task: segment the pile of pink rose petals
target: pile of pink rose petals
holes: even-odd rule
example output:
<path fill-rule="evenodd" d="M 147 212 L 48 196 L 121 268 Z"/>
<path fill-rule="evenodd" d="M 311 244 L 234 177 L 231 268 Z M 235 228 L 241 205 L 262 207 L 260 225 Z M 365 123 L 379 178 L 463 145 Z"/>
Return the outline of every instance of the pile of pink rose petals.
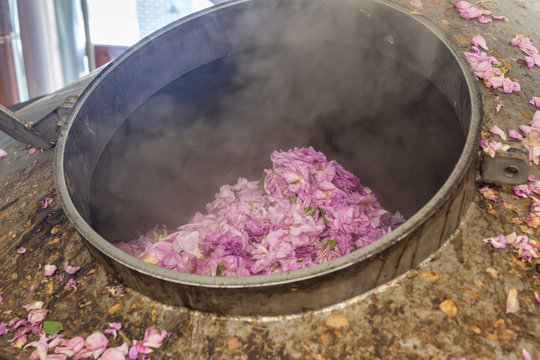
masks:
<path fill-rule="evenodd" d="M 474 52 L 464 52 L 467 59 L 472 66 L 475 74 L 480 79 L 482 79 L 486 87 L 496 89 L 505 93 L 519 92 L 521 88 L 519 83 L 510 79 L 507 74 L 508 72 L 504 65 L 493 56 L 490 56 L 480 49 L 488 50 L 485 39 L 482 36 L 478 35 L 472 38 L 473 45 L 471 48 Z"/>
<path fill-rule="evenodd" d="M 479 23 L 483 23 L 484 24 L 492 22 L 492 20 L 498 20 L 507 22 L 508 21 L 507 17 L 502 15 L 498 16 L 492 15 L 491 11 L 482 8 L 478 8 L 473 6 L 469 3 L 465 1 L 457 1 L 454 6 L 458 11 L 462 17 L 466 19 L 466 20 L 477 19 Z"/>
<path fill-rule="evenodd" d="M 179 227 L 177 231 L 171 234 L 150 233 L 129 242 L 117 244 L 120 249 L 149 263 L 178 271 L 206 275 L 239 276 L 258 275 L 289 271 L 322 263 L 347 254 L 356 249 L 368 245 L 391 231 L 405 220 L 398 212 L 394 215 L 383 209 L 370 189 L 360 184 L 359 179 L 334 161 L 327 161 L 326 156 L 310 147 L 283 151 L 275 151 L 271 156 L 273 169 L 264 170 L 264 180 L 260 183 L 240 178 L 235 186 L 223 185 L 215 196 L 215 200 L 207 205 L 207 214 L 196 213 L 188 224 Z"/>

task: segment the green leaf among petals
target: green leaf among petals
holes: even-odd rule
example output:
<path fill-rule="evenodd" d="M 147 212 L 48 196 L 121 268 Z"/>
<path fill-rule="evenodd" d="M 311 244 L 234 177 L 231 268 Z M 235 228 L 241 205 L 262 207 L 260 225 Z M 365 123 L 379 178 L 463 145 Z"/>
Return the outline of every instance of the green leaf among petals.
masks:
<path fill-rule="evenodd" d="M 61 322 L 55 321 L 51 321 L 47 320 L 42 323 L 43 327 L 43 329 L 46 335 L 51 335 L 60 333 L 63 329 L 63 325 Z"/>

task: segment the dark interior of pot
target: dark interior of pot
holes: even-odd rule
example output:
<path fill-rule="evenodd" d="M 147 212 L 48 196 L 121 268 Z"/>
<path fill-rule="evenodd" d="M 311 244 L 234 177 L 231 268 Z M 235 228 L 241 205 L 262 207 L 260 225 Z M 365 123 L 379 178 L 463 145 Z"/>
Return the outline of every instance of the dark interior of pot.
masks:
<path fill-rule="evenodd" d="M 428 80 L 412 68 L 369 48 L 348 46 L 334 42 L 285 44 L 251 49 L 212 61 L 174 80 L 138 107 L 114 134 L 101 156 L 93 176 L 91 192 L 91 217 L 93 226 L 108 240 L 129 240 L 161 223 L 173 229 L 187 222 L 195 211 L 203 211 L 221 185 L 235 184 L 239 176 L 257 181 L 265 168 L 271 168 L 270 155 L 274 150 L 312 146 L 359 177 L 362 183 L 372 188 L 385 208 L 410 216 L 428 201 L 447 179 L 460 154 L 465 138 L 453 109 L 443 94 Z"/>
<path fill-rule="evenodd" d="M 239 176 L 255 181 L 271 164 L 269 158 L 273 150 L 312 146 L 359 177 L 362 184 L 371 187 L 384 207 L 410 217 L 429 201 L 450 175 L 462 151 L 469 123 L 470 103 L 462 71 L 449 49 L 428 29 L 406 14 L 374 1 L 242 1 L 176 24 L 152 36 L 111 65 L 85 95 L 76 110 L 66 144 L 64 166 L 68 190 L 76 208 L 93 229 L 110 242 L 127 241 L 161 223 L 174 228 L 186 222 L 195 211 L 202 211 L 222 184 L 234 184 Z"/>

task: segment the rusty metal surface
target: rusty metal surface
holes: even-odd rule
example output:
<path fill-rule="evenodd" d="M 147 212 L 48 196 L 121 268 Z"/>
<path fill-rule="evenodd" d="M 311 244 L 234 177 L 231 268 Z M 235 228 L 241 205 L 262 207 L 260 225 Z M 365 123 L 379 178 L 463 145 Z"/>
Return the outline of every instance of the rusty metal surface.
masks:
<path fill-rule="evenodd" d="M 322 310 L 286 316 L 258 317 L 227 317 L 162 305 L 129 289 L 118 295 L 118 283 L 107 277 L 104 269 L 93 260 L 80 237 L 74 230 L 56 201 L 44 210 L 40 200 L 47 196 L 55 199 L 52 175 L 52 150 L 29 155 L 19 144 L 1 134 L 0 147 L 8 150 L 8 156 L 0 161 L 0 289 L 3 293 L 0 321 L 8 321 L 16 315 L 26 316 L 21 305 L 40 299 L 51 312 L 46 318 L 63 322 L 65 337 L 88 336 L 94 331 L 103 331 L 111 321 L 120 321 L 125 326 L 113 344 L 119 344 L 126 339 L 140 339 L 148 325 L 173 332 L 160 349 L 149 355 L 150 359 L 453 359 L 465 356 L 469 359 L 521 359 L 521 348 L 527 349 L 535 359 L 540 357 L 540 306 L 535 302 L 533 290 L 540 291 L 540 277 L 537 269 L 525 267 L 509 250 L 494 250 L 481 240 L 501 233 L 522 232 L 521 227 L 508 221 L 505 216 L 493 211 L 477 196 L 459 229 L 446 244 L 421 265 L 387 284 L 365 294 Z M 521 81 L 522 93 L 508 95 L 482 88 L 485 129 L 496 123 L 504 129 L 530 123 L 534 108 L 526 102 L 540 91 L 540 68 L 529 69 L 516 60 L 522 57 L 519 50 L 507 44 L 515 34 L 525 34 L 540 42 L 540 29 L 535 25 L 540 14 L 540 4 L 535 0 L 512 2 L 494 0 L 482 2 L 493 12 L 507 15 L 511 22 L 482 25 L 460 19 L 449 1 L 423 0 L 423 8 L 416 9 L 406 1 L 399 2 L 421 16 L 428 18 L 449 34 L 459 49 L 467 50 L 471 36 L 482 34 L 498 57 L 508 60 L 512 67 L 510 74 Z M 53 263 L 60 267 L 66 261 L 82 267 L 74 277 L 78 283 L 77 288 L 63 289 L 68 278 L 43 277 L 43 265 Z M 520 310 L 515 314 L 505 312 L 507 293 L 513 287 L 519 292 Z M 32 350 L 11 349 L 5 336 L 0 338 L 0 352 L 27 358 Z M 458 310 L 456 317 L 448 317 L 438 307 L 445 299 L 452 299 Z M 497 114 L 494 109 L 498 101 L 504 101 L 504 108 Z M 26 254 L 18 254 L 16 250 L 20 246 L 27 248 Z M 532 173 L 538 174 L 538 167 L 532 167 Z M 511 193 L 507 187 L 501 193 Z"/>

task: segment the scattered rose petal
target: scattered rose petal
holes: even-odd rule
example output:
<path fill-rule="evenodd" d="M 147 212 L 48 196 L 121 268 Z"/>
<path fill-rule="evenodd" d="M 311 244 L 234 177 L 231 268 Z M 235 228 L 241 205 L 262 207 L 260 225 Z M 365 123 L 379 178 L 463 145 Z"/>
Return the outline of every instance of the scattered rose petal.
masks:
<path fill-rule="evenodd" d="M 242 342 L 236 337 L 234 336 L 235 337 L 230 337 L 227 342 L 228 351 L 231 352 L 243 346 Z"/>
<path fill-rule="evenodd" d="M 0 336 L 4 336 L 4 335 L 8 334 L 8 330 L 6 325 L 5 322 L 0 322 Z"/>
<path fill-rule="evenodd" d="M 536 96 L 531 98 L 530 103 L 531 104 L 535 105 L 538 108 L 540 108 L 540 97 L 536 97 Z"/>
<path fill-rule="evenodd" d="M 34 347 L 35 349 L 34 351 L 31 355 L 31 359 L 35 359 L 44 360 L 47 358 L 47 353 L 49 348 L 46 337 L 45 336 L 41 336 L 39 340 L 40 341 L 35 341 L 27 344 L 24 348 L 30 347 Z"/>
<path fill-rule="evenodd" d="M 81 266 L 75 266 L 77 267 L 70 266 L 68 261 L 67 260 L 64 264 L 64 271 L 69 274 L 74 274 L 79 271 L 80 267 Z"/>
<path fill-rule="evenodd" d="M 104 352 L 107 347 L 108 343 L 108 339 L 101 333 L 96 332 L 88 336 L 85 340 L 85 347 L 76 354 L 81 358 L 86 358 L 92 356 L 97 359 Z"/>
<path fill-rule="evenodd" d="M 348 319 L 343 314 L 335 312 L 332 312 L 328 317 L 325 322 L 325 325 L 330 328 L 334 329 L 338 329 L 344 327 L 348 327 L 349 325 Z"/>
<path fill-rule="evenodd" d="M 479 191 L 483 196 L 485 198 L 488 200 L 496 202 L 498 198 L 498 193 L 487 185 L 479 189 Z"/>
<path fill-rule="evenodd" d="M 517 46 L 522 52 L 526 54 L 525 61 L 528 67 L 531 68 L 535 65 L 540 66 L 540 56 L 539 51 L 533 44 L 532 39 L 525 37 L 522 35 L 516 35 L 510 42 L 511 46 Z"/>
<path fill-rule="evenodd" d="M 35 301 L 35 302 L 25 305 L 21 306 L 27 311 L 42 309 L 44 302 L 42 301 Z"/>
<path fill-rule="evenodd" d="M 157 348 L 161 347 L 162 343 L 163 340 L 167 337 L 171 336 L 171 333 L 164 330 L 163 329 L 160 333 L 156 328 L 152 327 L 150 327 L 146 329 L 144 338 L 142 342 L 143 345 L 146 346 L 150 347 Z"/>
<path fill-rule="evenodd" d="M 491 245 L 496 249 L 505 249 L 508 242 L 508 239 L 502 234 L 495 237 L 491 237 L 486 239 L 484 239 L 484 242 L 488 243 Z"/>
<path fill-rule="evenodd" d="M 505 133 L 498 125 L 494 125 L 488 130 L 493 134 L 497 135 L 500 137 L 504 140 L 508 139 L 507 138 Z"/>
<path fill-rule="evenodd" d="M 418 8 L 422 8 L 423 6 L 421 0 L 410 0 L 410 4 Z"/>
<path fill-rule="evenodd" d="M 532 360 L 532 358 L 529 353 L 526 349 L 522 349 L 522 356 L 523 360 Z"/>
<path fill-rule="evenodd" d="M 457 314 L 457 308 L 454 303 L 451 299 L 447 299 L 440 304 L 440 310 L 444 312 L 448 317 L 455 317 Z"/>
<path fill-rule="evenodd" d="M 7 152 L 5 150 L 1 149 L 0 150 L 0 159 L 5 158 L 3 157 L 7 156 Z"/>
<path fill-rule="evenodd" d="M 492 16 L 493 21 L 494 20 L 508 22 L 508 18 L 506 16 L 502 15 L 496 15 Z"/>
<path fill-rule="evenodd" d="M 509 138 L 514 140 L 521 141 L 523 140 L 523 136 L 517 131 L 512 129 L 508 129 L 508 136 Z"/>
<path fill-rule="evenodd" d="M 85 344 L 84 338 L 80 336 L 77 336 L 69 340 L 61 340 L 60 345 L 54 349 L 54 352 L 58 354 L 64 354 L 70 357 L 77 353 L 84 348 Z"/>
<path fill-rule="evenodd" d="M 28 315 L 28 322 L 32 325 L 39 325 L 46 317 L 50 310 L 46 309 L 37 309 L 35 310 L 31 310 Z"/>
<path fill-rule="evenodd" d="M 474 45 L 475 46 L 479 46 L 485 50 L 489 50 L 487 46 L 485 38 L 480 35 L 477 35 L 472 38 L 472 42 Z"/>
<path fill-rule="evenodd" d="M 105 352 L 101 355 L 100 360 L 124 360 L 126 355 L 128 355 L 128 347 L 127 343 L 124 342 L 121 346 L 116 347 L 112 347 L 105 350 Z"/>
<path fill-rule="evenodd" d="M 119 331 L 122 327 L 121 323 L 113 322 L 114 323 L 109 323 L 110 328 L 107 329 L 103 332 L 106 334 L 112 335 L 115 339 L 117 335 L 117 331 Z"/>
<path fill-rule="evenodd" d="M 52 198 L 46 197 L 44 198 L 43 198 L 41 203 L 42 207 L 43 208 L 47 208 L 54 200 Z"/>
<path fill-rule="evenodd" d="M 511 147 L 509 146 L 497 141 L 489 141 L 485 139 L 480 140 L 480 145 L 484 152 L 488 154 L 490 157 L 494 157 L 497 152 L 505 152 Z"/>
<path fill-rule="evenodd" d="M 53 264 L 46 264 L 44 268 L 44 275 L 48 277 L 53 275 L 56 271 L 57 270 L 57 266 Z"/>
<path fill-rule="evenodd" d="M 506 313 L 516 313 L 519 309 L 519 301 L 517 295 L 518 293 L 516 288 L 513 288 L 509 290 L 506 304 Z"/>
<path fill-rule="evenodd" d="M 25 248 L 21 246 L 21 247 L 18 248 L 17 251 L 19 254 L 24 254 L 26 252 L 26 248 Z"/>
<path fill-rule="evenodd" d="M 434 282 L 440 279 L 440 275 L 430 271 L 421 270 L 420 272 L 419 270 L 418 277 L 419 279 L 424 282 Z"/>
<path fill-rule="evenodd" d="M 496 113 L 498 113 L 504 106 L 504 105 L 500 103 L 496 105 L 495 110 L 496 108 Z"/>
<path fill-rule="evenodd" d="M 31 155 L 37 152 L 37 148 L 33 147 L 27 150 L 28 155 Z"/>

